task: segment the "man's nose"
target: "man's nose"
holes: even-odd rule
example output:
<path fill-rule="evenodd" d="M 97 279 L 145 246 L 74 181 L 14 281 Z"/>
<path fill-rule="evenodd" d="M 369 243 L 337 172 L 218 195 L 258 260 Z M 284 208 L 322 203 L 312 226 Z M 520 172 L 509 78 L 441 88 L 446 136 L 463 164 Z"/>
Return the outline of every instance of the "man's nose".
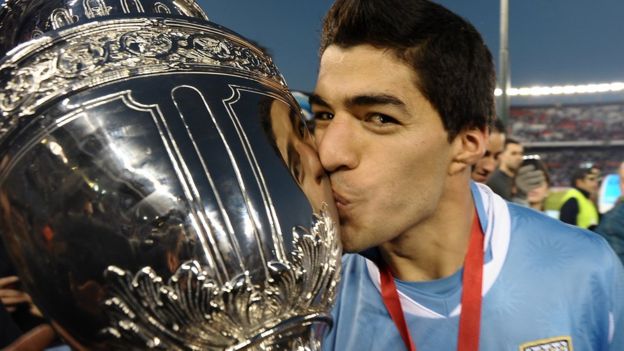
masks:
<path fill-rule="evenodd" d="M 491 156 L 487 156 L 483 161 L 484 161 L 482 165 L 483 169 L 489 172 L 489 173 L 493 172 L 496 168 L 496 161 Z"/>
<path fill-rule="evenodd" d="M 356 145 L 358 139 L 357 135 L 357 121 L 353 118 L 336 116 L 331 121 L 327 122 L 320 128 L 318 128 L 315 134 L 321 164 L 326 171 L 330 173 L 343 169 L 352 169 L 356 167 L 358 162 L 358 151 Z"/>

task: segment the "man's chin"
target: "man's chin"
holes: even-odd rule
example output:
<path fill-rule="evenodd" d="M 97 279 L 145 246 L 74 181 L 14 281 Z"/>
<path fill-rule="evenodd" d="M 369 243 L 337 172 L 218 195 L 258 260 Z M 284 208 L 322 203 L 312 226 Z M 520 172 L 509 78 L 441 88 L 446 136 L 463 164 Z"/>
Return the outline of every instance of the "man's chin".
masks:
<path fill-rule="evenodd" d="M 357 243 L 348 242 L 343 240 L 342 243 L 343 254 L 344 253 L 357 253 L 365 249 L 366 249 L 366 247 L 362 248 L 362 246 L 355 244 Z"/>
<path fill-rule="evenodd" d="M 486 182 L 488 177 L 485 175 L 476 174 L 473 176 L 473 180 L 477 182 L 482 183 Z"/>
<path fill-rule="evenodd" d="M 381 243 L 359 240 L 357 240 L 362 238 L 361 236 L 354 238 L 347 236 L 341 236 L 341 240 L 343 253 L 359 253 L 375 247 Z"/>
<path fill-rule="evenodd" d="M 343 253 L 357 253 L 367 249 L 371 247 L 371 245 L 366 245 L 365 243 L 359 242 L 356 240 L 349 240 L 349 237 L 345 238 L 345 236 L 342 236 L 341 238 Z"/>

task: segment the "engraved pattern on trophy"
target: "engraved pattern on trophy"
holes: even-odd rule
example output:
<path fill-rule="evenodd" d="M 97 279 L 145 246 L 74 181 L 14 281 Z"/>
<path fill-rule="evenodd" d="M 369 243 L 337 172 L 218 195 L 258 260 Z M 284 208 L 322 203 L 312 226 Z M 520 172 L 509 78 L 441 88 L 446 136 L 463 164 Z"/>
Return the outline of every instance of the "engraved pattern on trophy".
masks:
<path fill-rule="evenodd" d="M 41 30 L 37 28 L 35 28 L 32 32 L 31 37 L 32 39 L 36 39 L 44 35 L 44 32 Z"/>
<path fill-rule="evenodd" d="M 252 50 L 242 43 L 223 37 L 213 29 L 203 27 L 204 31 L 199 31 L 197 27 L 174 21 L 162 21 L 127 20 L 108 26 L 103 24 L 90 29 L 69 29 L 63 40 L 50 40 L 45 44 L 52 47 L 39 55 L 11 57 L 0 66 L 0 74 L 3 78 L 0 84 L 0 108 L 2 115 L 10 119 L 33 114 L 39 106 L 69 91 L 73 91 L 108 83 L 138 75 L 209 69 L 216 66 L 224 66 L 250 73 L 259 74 L 281 85 L 285 84 L 270 59 L 258 51 Z M 2 128 L 13 124 L 6 120 Z"/>
<path fill-rule="evenodd" d="M 120 0 L 122 8 L 125 14 L 126 13 L 141 13 L 145 12 L 145 11 L 142 4 L 140 0 Z"/>
<path fill-rule="evenodd" d="M 229 98 L 223 101 L 224 105 L 240 139 L 245 151 L 245 156 L 249 163 L 253 165 L 251 169 L 257 182 L 257 188 L 260 189 L 260 193 L 265 210 L 268 212 L 265 218 L 267 219 L 273 240 L 273 245 L 277 259 L 285 260 L 286 257 L 283 246 L 283 241 L 281 236 L 282 230 L 278 220 L 273 202 L 270 197 L 266 184 L 263 173 L 256 160 L 251 146 L 238 117 L 235 107 L 241 96 L 241 92 L 248 92 L 263 95 L 277 100 L 281 100 L 278 96 L 269 94 L 248 88 L 236 86 L 230 86 L 232 94 Z"/>
<path fill-rule="evenodd" d="M 195 261 L 185 262 L 167 283 L 148 267 L 134 274 L 110 266 L 107 273 L 116 295 L 106 301 L 111 319 L 118 322 L 104 331 L 116 338 L 133 344 L 166 350 L 230 350 L 252 349 L 265 350 L 320 350 L 320 341 L 306 342 L 311 335 L 296 336 L 301 330 L 282 330 L 281 333 L 293 333 L 295 337 L 285 340 L 280 337 L 256 340 L 249 336 L 267 333 L 273 328 L 292 317 L 303 316 L 309 323 L 326 318 L 322 307 L 332 303 L 340 271 L 340 250 L 333 221 L 323 212 L 317 217 L 313 229 L 293 228 L 294 251 L 292 261 L 269 261 L 270 277 L 263 286 L 253 284 L 246 273 L 224 284 L 219 284 L 209 279 L 202 267 Z"/>
<path fill-rule="evenodd" d="M 198 130 L 215 135 L 222 136 L 219 140 L 204 147 L 217 157 L 228 154 L 227 141 L 223 139 L 219 125 L 201 93 L 192 87 L 185 86 L 173 88 L 171 94 L 172 100 L 178 112 L 177 116 L 162 116 L 158 124 L 164 142 L 171 146 L 170 159 L 176 166 L 180 181 L 184 188 L 186 197 L 191 204 L 203 204 L 207 203 L 216 204 L 216 208 L 195 208 L 197 230 L 201 237 L 205 252 L 213 251 L 210 256 L 214 258 L 217 283 L 223 284 L 231 279 L 236 273 L 247 270 L 243 264 L 243 256 L 234 235 L 233 224 L 228 215 L 219 190 L 206 163 L 206 155 L 202 153 L 195 140 L 192 130 Z M 168 133 L 175 124 L 180 125 L 185 131 L 183 139 L 179 137 L 175 139 Z M 190 174 L 189 162 L 198 163 L 203 173 Z M 200 116 L 210 116 L 205 121 L 187 120 L 194 112 L 199 112 Z M 182 155 L 180 151 L 182 144 L 190 145 L 195 153 Z M 197 184 L 206 182 L 210 185 L 210 189 L 198 188 Z M 224 163 L 236 163 L 231 158 Z M 239 263 L 229 266 L 224 262 Z M 233 196 L 241 197 L 237 190 Z M 236 179 L 233 171 L 230 178 Z M 244 189 L 239 185 L 233 188 Z M 228 168 L 236 168 L 235 164 Z"/>
<path fill-rule="evenodd" d="M 52 25 L 52 29 L 56 30 L 57 29 L 70 25 L 78 21 L 78 16 L 73 15 L 71 9 L 60 8 L 56 8 L 58 9 L 53 10 L 50 16 L 50 20 Z M 36 38 L 34 31 L 31 37 Z M 39 37 L 44 33 L 37 33 Z"/>
<path fill-rule="evenodd" d="M 154 12 L 159 13 L 167 14 L 171 14 L 171 10 L 164 4 L 160 2 L 156 2 L 153 6 Z"/>
<path fill-rule="evenodd" d="M 143 31 L 139 30 L 137 31 L 129 32 L 122 35 L 119 40 L 121 50 L 125 50 L 138 57 L 147 58 L 165 57 L 171 54 L 174 49 L 174 41 L 176 38 L 166 34 L 147 30 Z"/>
<path fill-rule="evenodd" d="M 306 330 L 305 325 L 329 320 L 323 310 L 333 302 L 338 277 L 341 251 L 334 223 L 324 210 L 315 217 L 312 229 L 301 227 L 292 228 L 292 251 L 289 258 L 262 259 L 263 280 L 250 275 L 251 267 L 239 267 L 237 275 L 223 276 L 219 271 L 226 268 L 218 257 L 229 250 L 217 239 L 202 243 L 209 265 L 205 265 L 195 260 L 184 262 L 167 282 L 148 266 L 136 272 L 129 272 L 114 266 L 108 268 L 109 281 L 113 286 L 106 303 L 111 323 L 104 331 L 123 345 L 141 345 L 148 348 L 168 350 L 221 350 L 227 347 L 232 350 L 249 349 L 268 350 L 320 350 L 320 341 Z M 94 108 L 104 108 L 119 101 L 132 110 L 147 113 L 151 116 L 181 182 L 186 184 L 187 202 L 193 204 L 208 203 L 212 201 L 194 195 L 199 192 L 193 183 L 198 176 L 183 172 L 189 167 L 184 162 L 194 156 L 179 153 L 179 137 L 175 140 L 169 133 L 175 120 L 184 124 L 192 142 L 192 130 L 201 128 L 193 121 L 184 119 L 185 112 L 196 111 L 203 105 L 207 115 L 211 116 L 216 129 L 227 120 L 236 125 L 240 144 L 247 143 L 245 152 L 252 152 L 236 112 L 236 104 L 241 98 L 241 92 L 264 95 L 285 103 L 279 96 L 248 88 L 230 86 L 233 95 L 222 102 L 231 112 L 217 121 L 199 90 L 188 86 L 178 86 L 173 89 L 172 98 L 181 115 L 166 117 L 157 105 L 145 105 L 135 101 L 129 91 L 123 91 L 82 103 L 75 111 L 58 119 L 55 128 L 60 128 L 86 118 Z M 207 227 L 192 225 L 197 234 L 208 236 L 228 219 L 226 214 L 216 218 L 206 213 Z M 231 163 L 251 163 L 250 156 L 230 155 Z M 24 152 L 54 130 L 44 130 L 32 139 L 34 143 L 24 148 Z M 303 318 L 306 323 L 280 325 L 280 321 L 295 317 Z M 218 154 L 227 152 L 215 149 L 217 143 L 211 147 L 205 146 L 201 148 Z M 228 263 L 241 262 L 240 254 L 236 259 L 226 258 Z M 200 217 L 197 209 L 191 211 L 191 216 Z M 193 96 L 176 92 L 193 93 L 197 101 L 192 102 Z M 121 157 L 124 153 L 121 144 L 117 153 Z M 251 193 L 249 187 L 242 187 L 245 194 Z M 12 166 L 8 165 L 3 175 L 11 171 Z M 223 140 L 222 144 L 231 145 L 231 141 Z M 217 197 L 219 192 L 216 187 L 212 189 Z M 178 107 L 183 100 L 186 109 Z M 281 245 L 283 240 L 278 240 L 273 245 Z M 263 242 L 263 238 L 257 237 L 257 242 Z"/>
<path fill-rule="evenodd" d="M 0 50 L 0 56 L 4 55 L 7 51 L 21 43 L 43 36 L 47 32 L 90 22 L 94 20 L 112 20 L 120 18 L 152 15 L 163 17 L 179 16 L 193 18 L 208 21 L 208 17 L 197 3 L 191 0 L 48 0 L 7 0 L 0 2 Z M 29 5 L 33 2 L 42 3 L 35 6 Z"/>
<path fill-rule="evenodd" d="M 86 17 L 89 19 L 92 19 L 96 17 L 100 17 L 109 15 L 112 8 L 111 6 L 107 6 L 105 0 L 83 0 L 83 5 Z"/>

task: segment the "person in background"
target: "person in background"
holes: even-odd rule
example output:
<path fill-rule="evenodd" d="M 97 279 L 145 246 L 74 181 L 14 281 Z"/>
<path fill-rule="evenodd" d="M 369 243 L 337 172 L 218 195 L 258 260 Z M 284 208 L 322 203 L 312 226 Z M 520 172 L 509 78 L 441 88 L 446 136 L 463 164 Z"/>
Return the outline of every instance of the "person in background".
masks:
<path fill-rule="evenodd" d="M 535 169 L 533 165 L 522 165 L 524 152 L 524 148 L 518 140 L 511 138 L 506 138 L 504 149 L 500 156 L 500 163 L 498 169 L 494 171 L 487 182 L 487 185 L 496 193 L 508 201 L 512 201 L 520 204 L 527 205 L 526 196 L 528 192 L 542 184 L 545 176 L 542 171 Z"/>
<path fill-rule="evenodd" d="M 487 147 L 484 156 L 473 166 L 471 176 L 474 181 L 482 183 L 486 183 L 489 179 L 491 175 L 499 166 L 499 157 L 503 150 L 505 142 L 505 126 L 499 119 L 495 119 L 489 133 Z"/>
<path fill-rule="evenodd" d="M 543 212 L 545 211 L 544 204 L 549 192 L 550 184 L 551 184 L 548 170 L 545 164 L 538 155 L 526 155 L 523 162 L 523 166 L 526 165 L 533 165 L 535 170 L 541 171 L 544 175 L 544 180 L 541 184 L 534 188 L 530 190 L 527 194 L 527 200 L 528 206 L 538 211 Z"/>
<path fill-rule="evenodd" d="M 599 214 L 592 197 L 595 197 L 598 191 L 599 181 L 599 176 L 594 168 L 580 167 L 573 172 L 571 179 L 572 188 L 565 193 L 561 199 L 561 206 L 559 214 L 559 219 L 564 222 L 582 228 L 592 230 L 598 225 L 599 219 Z"/>
<path fill-rule="evenodd" d="M 595 231 L 604 236 L 624 264 L 624 161 L 620 165 L 618 174 L 620 183 L 621 195 L 613 208 L 603 215 Z"/>
<path fill-rule="evenodd" d="M 505 201 L 485 185 L 471 181 L 471 168 L 485 153 L 488 126 L 494 113 L 495 74 L 492 56 L 473 25 L 437 3 L 421 0 L 337 0 L 328 12 L 323 25 L 317 85 L 310 100 L 316 124 L 314 134 L 321 165 L 328 174 L 339 216 L 340 236 L 344 251 L 341 281 L 333 314 L 334 326 L 324 340 L 323 350 L 469 350 L 474 351 L 575 349 L 609 351 L 624 350 L 624 267 L 604 239 L 596 234 L 567 225 L 522 206 Z"/>
<path fill-rule="evenodd" d="M 508 136 L 505 141 L 503 151 L 500 156 L 500 161 L 498 169 L 494 171 L 487 182 L 487 185 L 496 193 L 510 202 L 513 196 L 514 180 L 517 171 L 521 164 L 523 155 L 523 147 L 519 141 Z"/>

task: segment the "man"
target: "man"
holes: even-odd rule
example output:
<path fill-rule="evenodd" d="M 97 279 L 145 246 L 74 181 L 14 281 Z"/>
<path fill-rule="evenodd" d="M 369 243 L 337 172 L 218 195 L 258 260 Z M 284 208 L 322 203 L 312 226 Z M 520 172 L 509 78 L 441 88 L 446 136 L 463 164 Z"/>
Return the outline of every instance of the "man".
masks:
<path fill-rule="evenodd" d="M 505 200 L 527 205 L 526 197 L 529 192 L 543 184 L 545 177 L 542 171 L 536 169 L 531 165 L 523 165 L 524 147 L 516 140 L 512 138 L 506 138 L 504 149 L 500 156 L 499 168 L 493 172 L 488 181 L 487 184 L 493 191 L 505 199 Z"/>
<path fill-rule="evenodd" d="M 586 229 L 593 229 L 597 226 L 599 219 L 599 215 L 596 207 L 592 199 L 598 193 L 599 179 L 599 174 L 595 168 L 589 168 L 583 167 L 575 170 L 572 175 L 571 181 L 572 189 L 568 190 L 561 200 L 561 207 L 559 215 L 559 219 L 564 222 Z"/>
<path fill-rule="evenodd" d="M 600 234 L 605 237 L 623 263 L 624 263 L 624 162 L 621 162 L 619 169 L 620 197 L 613 208 L 603 215 L 596 230 Z"/>
<path fill-rule="evenodd" d="M 499 166 L 499 156 L 503 151 L 503 147 L 505 143 L 505 128 L 502 122 L 498 119 L 496 119 L 491 128 L 485 153 L 483 157 L 473 166 L 471 176 L 474 181 L 482 183 L 487 182 L 491 175 Z"/>
<path fill-rule="evenodd" d="M 341 237 L 345 251 L 359 253 L 344 255 L 342 281 L 334 312 L 334 326 L 323 344 L 326 350 L 404 350 L 413 344 L 423 350 L 473 350 L 521 350 L 553 348 L 583 350 L 624 350 L 624 268 L 603 238 L 569 226 L 526 208 L 505 202 L 491 190 L 470 180 L 471 166 L 484 155 L 488 116 L 493 116 L 494 71 L 491 55 L 473 26 L 441 6 L 424 0 L 337 0 L 324 20 L 318 81 L 311 101 L 316 123 L 315 137 L 322 166 L 329 174 L 340 218 Z"/>
<path fill-rule="evenodd" d="M 499 168 L 494 172 L 487 183 L 488 186 L 496 193 L 505 199 L 511 201 L 513 194 L 514 180 L 517 170 L 519 169 L 522 162 L 523 152 L 523 146 L 516 140 L 512 138 L 506 138 L 504 148 L 500 158 Z"/>

